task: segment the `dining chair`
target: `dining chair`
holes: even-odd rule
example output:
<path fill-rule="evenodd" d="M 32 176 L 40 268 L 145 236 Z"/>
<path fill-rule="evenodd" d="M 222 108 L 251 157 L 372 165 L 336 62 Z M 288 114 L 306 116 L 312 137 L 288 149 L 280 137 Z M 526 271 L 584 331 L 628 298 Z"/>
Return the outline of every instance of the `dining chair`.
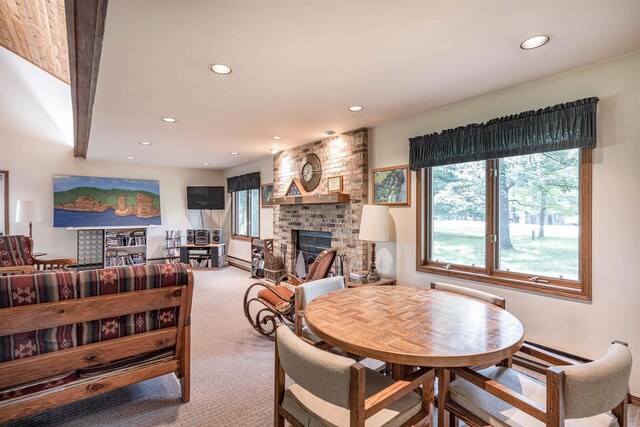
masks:
<path fill-rule="evenodd" d="M 305 310 L 307 306 L 311 301 L 320 296 L 332 292 L 346 289 L 344 277 L 340 276 L 336 276 L 305 283 L 297 286 L 295 289 L 295 316 L 294 329 L 297 336 L 316 342 L 322 341 L 305 325 Z"/>
<path fill-rule="evenodd" d="M 556 427 L 564 426 L 571 427 L 627 427 L 626 403 L 632 363 L 631 352 L 625 343 L 615 341 L 603 357 L 593 362 L 581 363 L 562 357 L 555 357 L 551 352 L 541 351 L 526 343 L 521 352 L 552 364 L 559 363 L 566 366 L 550 366 L 546 372 L 546 384 L 512 369 L 503 367 L 493 367 L 478 371 L 465 368 L 450 369 L 458 378 L 451 382 L 446 400 L 446 409 L 453 419 L 453 425 L 460 419 L 471 427 L 499 426 Z"/>
<path fill-rule="evenodd" d="M 308 426 L 371 427 L 388 427 L 422 425 L 431 425 L 434 376 L 433 369 L 421 368 L 401 380 L 396 381 L 365 367 L 352 359 L 321 350 L 305 342 L 286 326 L 279 326 L 276 332 L 274 406 L 274 427 L 283 427 L 286 420 L 295 427 Z M 296 383 L 285 389 L 285 374 Z M 422 386 L 420 394 L 416 392 Z"/>
<path fill-rule="evenodd" d="M 431 282 L 431 289 L 433 289 L 456 293 L 464 295 L 484 301 L 504 309 L 506 308 L 506 300 L 496 295 L 490 293 L 469 288 L 461 286 L 437 282 Z"/>

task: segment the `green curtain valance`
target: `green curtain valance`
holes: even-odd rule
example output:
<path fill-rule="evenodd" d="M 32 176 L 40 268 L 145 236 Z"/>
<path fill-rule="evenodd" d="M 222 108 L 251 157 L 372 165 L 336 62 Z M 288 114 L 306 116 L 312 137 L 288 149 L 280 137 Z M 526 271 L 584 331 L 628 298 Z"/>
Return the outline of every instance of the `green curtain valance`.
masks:
<path fill-rule="evenodd" d="M 482 124 L 473 124 L 432 134 L 410 138 L 410 164 L 411 170 L 450 164 L 484 160 L 543 152 L 576 148 L 596 148 L 596 113 L 598 98 L 592 97 L 495 119 Z"/>
<path fill-rule="evenodd" d="M 229 193 L 246 190 L 259 189 L 260 187 L 260 173 L 258 172 L 237 176 L 227 178 L 227 190 Z"/>

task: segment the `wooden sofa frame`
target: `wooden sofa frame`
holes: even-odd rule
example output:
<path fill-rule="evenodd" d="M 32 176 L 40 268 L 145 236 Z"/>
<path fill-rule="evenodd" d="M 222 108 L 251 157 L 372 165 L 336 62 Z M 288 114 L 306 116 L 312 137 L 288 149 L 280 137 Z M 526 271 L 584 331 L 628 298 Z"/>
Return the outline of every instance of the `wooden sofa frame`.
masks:
<path fill-rule="evenodd" d="M 64 404 L 91 397 L 166 374 L 175 373 L 181 384 L 181 397 L 183 402 L 190 401 L 190 331 L 193 284 L 193 272 L 188 270 L 188 283 L 182 285 L 114 294 L 0 309 L 0 336 L 9 335 L 36 330 L 161 309 L 179 307 L 178 326 L 147 332 L 0 363 L 0 389 L 43 379 L 73 370 L 83 369 L 162 349 L 175 348 L 175 354 L 172 359 L 138 367 L 124 372 L 108 373 L 63 386 L 60 390 L 21 401 L 0 408 L 0 423 L 8 422 L 60 406 Z"/>
<path fill-rule="evenodd" d="M 544 423 L 548 427 L 561 427 L 565 425 L 564 406 L 564 384 L 565 376 L 563 370 L 555 366 L 582 364 L 580 362 L 525 342 L 519 352 L 550 364 L 546 371 L 546 380 L 547 396 L 546 407 L 491 379 L 472 369 L 466 368 L 453 368 L 450 372 L 460 377 Z M 491 427 L 488 423 L 450 399 L 445 395 L 446 409 L 450 415 L 450 422 L 452 426 L 457 426 L 460 419 L 470 427 Z M 610 411 L 617 418 L 620 427 L 627 427 L 627 398 Z M 624 345 L 628 344 L 618 341 L 613 341 Z"/>

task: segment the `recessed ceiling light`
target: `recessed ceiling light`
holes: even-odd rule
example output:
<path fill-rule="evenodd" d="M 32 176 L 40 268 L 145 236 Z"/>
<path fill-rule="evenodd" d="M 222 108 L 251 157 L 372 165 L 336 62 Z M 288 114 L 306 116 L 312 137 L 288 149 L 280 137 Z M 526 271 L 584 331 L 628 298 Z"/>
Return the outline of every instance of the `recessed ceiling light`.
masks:
<path fill-rule="evenodd" d="M 280 140 L 284 138 L 281 136 L 274 135 L 276 136 L 272 136 L 272 139 L 276 140 Z"/>
<path fill-rule="evenodd" d="M 202 163 L 203 166 L 209 166 L 209 163 Z"/>
<path fill-rule="evenodd" d="M 334 131 L 328 130 L 330 131 L 325 131 L 325 134 L 328 136 L 332 136 L 336 134 L 336 132 Z"/>
<path fill-rule="evenodd" d="M 149 146 L 153 144 L 150 142 L 142 141 L 140 142 L 139 143 L 139 144 L 145 146 Z"/>
<path fill-rule="evenodd" d="M 239 152 L 230 152 L 231 155 L 239 155 Z"/>
<path fill-rule="evenodd" d="M 162 120 L 163 122 L 170 123 L 174 123 L 178 120 L 177 119 L 169 117 L 163 117 Z"/>
<path fill-rule="evenodd" d="M 349 107 L 349 111 L 354 112 L 358 112 L 363 110 L 363 107 L 358 105 L 354 105 Z"/>
<path fill-rule="evenodd" d="M 546 44 L 550 39 L 550 35 L 538 35 L 528 39 L 524 41 L 520 44 L 520 48 L 525 50 L 529 50 L 537 48 L 542 46 Z"/>
<path fill-rule="evenodd" d="M 275 148 L 273 148 L 270 150 L 271 154 L 275 154 L 279 152 L 279 149 Z"/>
<path fill-rule="evenodd" d="M 126 158 L 129 160 L 133 160 L 136 158 L 133 156 L 127 156 Z"/>
<path fill-rule="evenodd" d="M 221 64 L 211 64 L 209 68 L 214 73 L 223 75 L 230 74 L 233 70 L 228 66 Z"/>

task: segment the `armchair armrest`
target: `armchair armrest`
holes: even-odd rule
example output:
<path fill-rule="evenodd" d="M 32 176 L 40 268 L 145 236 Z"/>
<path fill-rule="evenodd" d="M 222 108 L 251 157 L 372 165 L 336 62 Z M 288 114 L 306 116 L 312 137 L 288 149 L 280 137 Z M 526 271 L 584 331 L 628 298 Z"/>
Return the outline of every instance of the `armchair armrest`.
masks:
<path fill-rule="evenodd" d="M 45 259 L 41 259 L 33 257 L 34 266 L 40 270 L 63 268 L 63 269 L 70 265 L 76 264 L 76 260 L 71 258 L 61 258 Z"/>
<path fill-rule="evenodd" d="M 30 274 L 36 271 L 35 267 L 30 265 L 21 265 L 23 266 L 0 267 L 0 276 L 11 275 L 26 274 Z"/>
<path fill-rule="evenodd" d="M 547 419 L 546 409 L 535 401 L 511 389 L 506 386 L 471 369 L 467 368 L 452 368 L 451 372 L 478 387 L 491 394 L 544 423 Z"/>
<path fill-rule="evenodd" d="M 532 344 L 533 343 L 525 342 L 522 347 L 519 351 L 522 353 L 544 361 L 548 363 L 553 366 L 558 365 L 576 365 L 581 364 L 581 362 L 570 358 L 563 355 L 557 354 Z"/>
<path fill-rule="evenodd" d="M 280 285 L 282 281 L 286 280 L 291 281 L 294 286 L 297 286 L 304 283 L 304 281 L 293 275 L 287 273 L 277 279 L 276 284 L 276 285 Z"/>
<path fill-rule="evenodd" d="M 399 380 L 365 400 L 365 419 L 370 417 L 416 389 L 421 385 L 425 384 L 425 389 L 430 388 L 426 384 L 434 381 L 434 370 L 431 368 L 425 368 L 423 367 L 407 376 L 403 379 Z"/>

